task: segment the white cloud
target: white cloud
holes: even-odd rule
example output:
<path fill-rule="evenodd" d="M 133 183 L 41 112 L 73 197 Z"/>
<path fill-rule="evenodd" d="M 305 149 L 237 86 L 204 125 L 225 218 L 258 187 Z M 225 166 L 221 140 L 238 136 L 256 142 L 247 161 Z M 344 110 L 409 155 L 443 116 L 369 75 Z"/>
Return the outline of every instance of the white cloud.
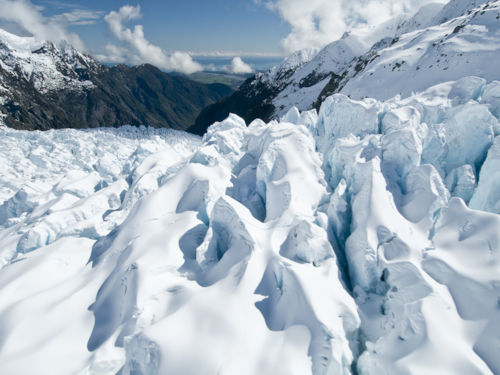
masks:
<path fill-rule="evenodd" d="M 254 72 L 250 65 L 244 62 L 241 58 L 242 57 L 234 57 L 231 62 L 231 65 L 227 66 L 224 67 L 224 70 L 231 73 L 238 74 L 246 74 Z"/>
<path fill-rule="evenodd" d="M 51 18 L 53 21 L 60 24 L 71 25 L 88 25 L 97 23 L 98 20 L 101 19 L 105 12 L 100 11 L 96 11 L 80 9 L 75 9 L 70 12 L 61 13 Z"/>
<path fill-rule="evenodd" d="M 221 50 L 214 50 L 210 51 L 189 51 L 190 56 L 213 57 L 232 57 L 236 56 L 255 57 L 283 58 L 284 57 L 283 53 L 269 52 L 259 52 L 237 51 L 233 51 L 229 50 L 225 51 Z"/>
<path fill-rule="evenodd" d="M 378 25 L 397 15 L 414 13 L 422 6 L 431 2 L 444 3 L 448 0 L 306 0 L 253 0 L 259 3 L 263 3 L 270 9 L 279 13 L 282 19 L 290 25 L 291 31 L 282 41 L 282 46 L 287 53 L 308 47 L 319 48 L 341 37 L 344 32 L 363 25 Z"/>
<path fill-rule="evenodd" d="M 37 7 L 28 0 L 0 0 L 0 19 L 17 24 L 18 25 L 39 40 L 48 40 L 57 43 L 64 41 L 68 41 L 78 49 L 84 50 L 85 46 L 79 37 L 74 33 L 69 32 L 64 24 L 58 20 L 48 18 L 42 15 L 39 8 Z"/>
<path fill-rule="evenodd" d="M 145 37 L 144 30 L 142 25 L 135 25 L 132 29 L 128 28 L 123 24 L 129 21 L 135 20 L 141 17 L 140 6 L 133 6 L 127 5 L 122 7 L 117 11 L 110 11 L 104 18 L 111 32 L 116 38 L 122 42 L 125 48 L 121 50 L 121 58 L 129 61 L 135 64 L 146 63 L 152 64 L 162 69 L 180 71 L 187 74 L 202 70 L 202 66 L 193 60 L 188 53 L 178 51 L 171 53 L 167 53 L 159 47 L 150 43 Z M 108 46 L 107 50 L 113 52 L 113 56 L 115 60 L 119 57 L 116 53 L 119 47 L 113 46 Z M 106 61 L 110 61 L 106 55 L 100 55 Z"/>
<path fill-rule="evenodd" d="M 95 57 L 99 60 L 104 61 L 110 63 L 125 63 L 127 60 L 126 56 L 127 52 L 127 49 L 111 44 L 106 44 L 104 52 L 100 54 L 96 54 Z"/>

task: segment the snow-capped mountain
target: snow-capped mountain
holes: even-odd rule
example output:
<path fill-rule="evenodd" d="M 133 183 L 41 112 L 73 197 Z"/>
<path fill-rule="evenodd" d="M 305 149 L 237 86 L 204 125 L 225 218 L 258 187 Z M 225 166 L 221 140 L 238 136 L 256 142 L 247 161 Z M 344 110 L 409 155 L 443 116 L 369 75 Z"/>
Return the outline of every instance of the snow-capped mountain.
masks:
<path fill-rule="evenodd" d="M 204 138 L 173 130 L 136 127 L 34 131 L 17 130 L 0 125 L 0 375 L 50 375 L 307 375 L 500 375 L 500 94 L 499 47 L 500 1 L 453 0 L 444 7 L 430 4 L 410 19 L 398 18 L 376 29 L 349 34 L 320 51 L 301 50 L 270 71 L 244 83 L 238 92 L 203 113 L 221 117 L 230 105 L 251 117 L 279 118 L 268 122 L 258 119 L 249 123 L 234 113 L 204 129 Z M 144 115 L 154 111 L 147 88 L 163 86 L 182 91 L 181 81 L 169 81 L 153 66 L 103 68 L 72 49 L 1 35 L 3 97 L 0 109 L 14 106 L 13 95 L 20 99 L 54 100 L 64 90 L 93 98 L 82 105 L 99 102 L 92 92 L 116 93 L 125 103 Z M 148 103 L 149 112 L 121 92 L 125 87 Z M 32 109 L 17 121 L 49 113 Z M 112 107 L 90 106 L 98 118 Z M 364 33 L 379 41 L 372 45 Z M 9 85 L 5 77 L 22 86 Z M 147 87 L 136 84 L 147 78 Z"/>
<path fill-rule="evenodd" d="M 6 81 L 8 76 L 13 76 L 20 80 L 23 79 L 31 83 L 36 90 L 44 94 L 49 92 L 67 88 L 75 90 L 81 90 L 94 87 L 91 77 L 96 75 L 103 67 L 91 57 L 76 50 L 70 45 L 56 46 L 50 42 L 40 42 L 31 37 L 20 37 L 0 29 L 0 68 L 3 72 L 0 76 L 1 91 L 5 96 L 0 101 L 6 101 L 9 92 L 8 85 Z"/>
<path fill-rule="evenodd" d="M 451 0 L 447 5 L 428 4 L 410 18 L 398 17 L 374 29 L 357 30 L 328 45 L 314 56 L 310 53 L 303 53 L 311 60 L 301 59 L 301 63 L 289 65 L 287 61 L 265 73 L 257 74 L 253 79 L 246 82 L 233 96 L 204 110 L 197 121 L 199 129 L 225 117 L 230 112 L 237 113 L 249 121 L 256 117 L 275 119 L 284 115 L 291 106 L 296 106 L 301 110 L 318 109 L 322 101 L 329 95 L 340 92 L 357 99 L 369 97 L 385 100 L 399 94 L 405 96 L 441 82 L 459 79 L 465 75 L 472 74 L 490 80 L 499 78 L 498 67 L 492 63 L 498 56 L 498 47 L 500 43 L 500 1 Z"/>
<path fill-rule="evenodd" d="M 454 18 L 454 8 L 445 7 L 436 19 L 451 19 L 439 25 L 401 35 L 396 42 L 387 47 L 377 51 L 373 50 L 348 71 L 347 78 L 340 91 L 355 98 L 366 96 L 387 99 L 395 95 L 409 96 L 413 92 L 420 91 L 436 83 L 455 80 L 469 73 L 490 80 L 499 79 L 499 69 L 491 62 L 497 57 L 500 43 L 500 1 L 491 1 L 470 10 Z M 362 68 L 358 73 L 355 68 L 361 64 Z M 330 90 L 326 89 L 322 94 L 329 94 Z"/>
<path fill-rule="evenodd" d="M 0 128 L 0 374 L 107 374 L 260 375 L 349 374 L 368 375 L 399 374 L 482 375 L 499 373 L 498 339 L 500 335 L 500 187 L 498 169 L 500 154 L 500 83 L 469 76 L 403 99 L 355 101 L 340 93 L 326 98 L 319 111 L 301 112 L 292 107 L 280 122 L 256 120 L 247 126 L 236 114 L 210 127 L 203 139 L 183 133 L 147 128 L 133 128 L 31 132 Z"/>
<path fill-rule="evenodd" d="M 195 119 L 201 109 L 230 94 L 232 90 L 228 86 L 217 84 L 207 85 L 192 81 L 180 75 L 175 76 L 165 73 L 150 65 L 131 67 L 121 65 L 109 68 L 89 56 L 78 51 L 68 44 L 56 45 L 50 42 L 40 42 L 31 37 L 19 37 L 0 29 L 0 116 L 6 124 L 12 127 L 28 129 L 77 128 L 147 124 L 151 126 L 184 129 L 194 124 Z"/>

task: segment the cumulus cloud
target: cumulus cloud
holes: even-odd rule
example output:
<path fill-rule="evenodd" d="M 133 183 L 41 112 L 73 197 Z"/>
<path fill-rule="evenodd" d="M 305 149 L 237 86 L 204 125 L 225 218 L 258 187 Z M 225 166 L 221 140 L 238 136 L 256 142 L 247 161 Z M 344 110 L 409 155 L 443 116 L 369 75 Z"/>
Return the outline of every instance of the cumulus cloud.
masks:
<path fill-rule="evenodd" d="M 282 41 L 282 46 L 287 54 L 306 47 L 319 48 L 341 37 L 344 32 L 365 25 L 378 25 L 397 15 L 415 13 L 419 8 L 428 3 L 433 2 L 444 3 L 448 0 L 306 0 L 254 0 L 258 3 L 262 3 L 270 9 L 277 12 L 291 27 L 291 31 Z"/>
<path fill-rule="evenodd" d="M 123 47 L 119 47 L 111 45 L 106 46 L 107 52 L 112 52 L 110 56 L 104 55 L 100 55 L 106 62 L 111 60 L 107 57 L 112 57 L 116 61 L 121 59 L 129 61 L 135 64 L 145 63 L 149 63 L 166 70 L 174 70 L 189 74 L 198 71 L 202 70 L 202 66 L 193 60 L 188 53 L 176 51 L 172 53 L 168 53 L 158 46 L 154 45 L 147 40 L 144 34 L 144 30 L 142 25 L 135 25 L 132 30 L 124 25 L 127 22 L 141 18 L 140 5 L 134 6 L 127 5 L 122 7 L 117 11 L 112 11 L 104 17 L 110 31 L 117 39 L 123 43 Z"/>
<path fill-rule="evenodd" d="M 224 70 L 230 73 L 239 74 L 246 74 L 254 72 L 250 65 L 244 62 L 241 58 L 242 57 L 234 57 L 231 62 L 232 63 L 228 66 L 224 67 Z"/>
<path fill-rule="evenodd" d="M 111 44 L 106 44 L 105 48 L 103 53 L 97 54 L 94 56 L 99 60 L 104 61 L 110 63 L 124 63 L 128 60 L 126 56 L 128 51 L 126 48 L 121 47 Z"/>
<path fill-rule="evenodd" d="M 39 40 L 48 40 L 57 43 L 64 41 L 68 41 L 78 49 L 84 50 L 85 46 L 79 37 L 74 33 L 69 32 L 64 24 L 57 20 L 48 18 L 42 15 L 39 8 L 37 7 L 28 0 L 0 0 L 0 19 L 6 21 L 16 24 Z"/>

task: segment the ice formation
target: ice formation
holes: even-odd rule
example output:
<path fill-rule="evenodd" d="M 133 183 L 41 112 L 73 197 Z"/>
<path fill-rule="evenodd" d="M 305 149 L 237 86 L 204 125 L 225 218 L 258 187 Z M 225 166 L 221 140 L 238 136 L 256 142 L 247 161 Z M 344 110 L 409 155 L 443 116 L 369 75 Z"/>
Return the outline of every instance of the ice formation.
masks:
<path fill-rule="evenodd" d="M 125 128 L 117 130 L 26 132 L 1 128 L 0 285 L 0 372 L 4 374 L 178 374 L 360 374 L 500 374 L 499 344 L 500 330 L 500 187 L 498 169 L 500 154 L 499 98 L 500 82 L 468 77 L 436 86 L 404 99 L 397 97 L 384 102 L 371 99 L 353 100 L 339 93 L 326 99 L 319 112 L 290 109 L 280 122 L 255 121 L 248 125 L 235 115 L 211 126 L 202 140 L 175 132 Z"/>

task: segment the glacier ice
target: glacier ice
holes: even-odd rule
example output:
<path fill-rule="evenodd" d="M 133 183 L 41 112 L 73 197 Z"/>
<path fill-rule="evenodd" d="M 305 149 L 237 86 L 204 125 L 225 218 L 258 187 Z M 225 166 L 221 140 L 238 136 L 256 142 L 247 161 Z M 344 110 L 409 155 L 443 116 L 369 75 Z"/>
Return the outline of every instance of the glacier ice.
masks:
<path fill-rule="evenodd" d="M 446 187 L 445 187 L 439 174 L 432 164 L 424 164 L 413 169 L 406 178 L 404 188 L 405 194 L 402 200 L 402 204 L 401 211 L 407 219 L 414 222 L 418 222 L 425 218 L 432 218 L 438 213 L 439 209 L 447 204 L 450 194 Z"/>
<path fill-rule="evenodd" d="M 500 179 L 498 166 L 500 162 L 500 136 L 497 136 L 494 141 L 493 145 L 489 148 L 487 156 L 480 173 L 478 185 L 473 194 L 470 203 L 470 207 L 476 209 L 492 212 L 500 214 Z"/>
<path fill-rule="evenodd" d="M 374 100 L 355 101 L 342 94 L 336 94 L 326 99 L 323 103 L 319 112 L 317 127 L 318 136 L 323 136 L 321 144 L 325 149 L 335 138 L 343 138 L 351 134 L 357 136 L 362 137 L 368 134 L 378 133 L 379 122 L 378 119 L 378 103 Z"/>
<path fill-rule="evenodd" d="M 497 117 L 497 120 L 500 116 L 500 81 L 493 81 L 485 86 L 482 93 L 481 98 L 481 103 L 485 103 L 488 104 L 491 113 Z M 497 135 L 499 132 L 497 129 Z"/>
<path fill-rule="evenodd" d="M 453 196 L 457 196 L 463 199 L 467 203 L 469 202 L 474 192 L 476 184 L 476 179 L 473 167 L 469 164 L 465 164 L 452 170 L 446 177 L 444 181 L 448 190 Z"/>
<path fill-rule="evenodd" d="M 497 349 L 499 330 L 500 177 L 497 171 L 499 162 L 498 83 L 468 77 L 438 85 L 406 98 L 354 100 L 339 94 L 325 100 L 319 112 L 290 109 L 279 122 L 255 120 L 250 125 L 234 114 L 210 127 L 203 139 L 178 132 L 139 128 L 26 132 L 0 127 L 0 320 L 0 372 L 20 374 L 42 373 L 61 374 L 296 374 L 494 374 L 500 371 Z"/>
<path fill-rule="evenodd" d="M 464 104 L 471 100 L 477 100 L 480 95 L 483 88 L 486 82 L 485 78 L 475 77 L 465 77 L 456 81 L 452 86 L 448 96 L 454 103 L 459 104 Z"/>

